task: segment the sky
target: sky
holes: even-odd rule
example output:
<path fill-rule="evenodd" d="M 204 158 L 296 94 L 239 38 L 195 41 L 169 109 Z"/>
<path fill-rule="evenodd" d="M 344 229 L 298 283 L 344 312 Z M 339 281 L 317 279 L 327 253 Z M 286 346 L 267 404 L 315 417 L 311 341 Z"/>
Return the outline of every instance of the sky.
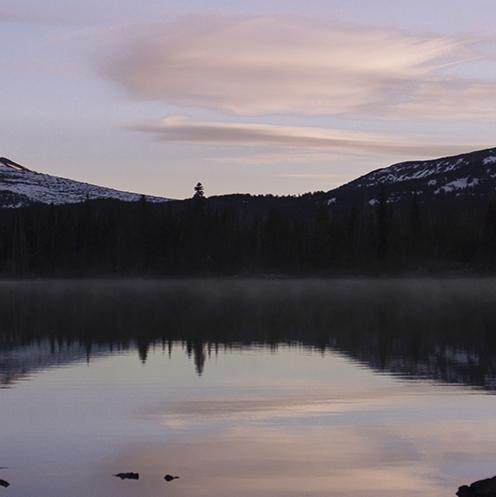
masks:
<path fill-rule="evenodd" d="M 192 197 L 196 183 L 203 183 L 206 196 L 233 193 L 296 195 L 313 191 L 328 191 L 373 170 L 403 161 L 436 158 L 496 146 L 496 2 L 492 0 L 223 0 L 78 0 L 0 0 L 0 155 L 36 171 L 132 192 L 175 198 Z"/>

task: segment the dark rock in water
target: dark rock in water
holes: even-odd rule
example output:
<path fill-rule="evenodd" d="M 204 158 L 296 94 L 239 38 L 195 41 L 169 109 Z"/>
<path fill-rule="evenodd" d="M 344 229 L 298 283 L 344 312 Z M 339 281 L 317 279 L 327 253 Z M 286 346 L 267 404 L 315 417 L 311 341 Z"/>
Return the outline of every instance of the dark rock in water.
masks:
<path fill-rule="evenodd" d="M 473 483 L 469 486 L 465 485 L 461 486 L 455 494 L 459 497 L 496 497 L 496 475 L 495 477 L 477 481 Z"/>
<path fill-rule="evenodd" d="M 10 484 L 10 483 L 4 480 L 0 479 L 0 486 L 7 488 Z"/>
<path fill-rule="evenodd" d="M 169 482 L 175 479 L 179 479 L 179 477 L 177 476 L 173 476 L 168 474 L 163 478 L 168 482 Z"/>
<path fill-rule="evenodd" d="M 126 473 L 120 473 L 113 475 L 123 480 L 126 479 L 138 480 L 139 478 L 139 473 L 128 472 Z"/>

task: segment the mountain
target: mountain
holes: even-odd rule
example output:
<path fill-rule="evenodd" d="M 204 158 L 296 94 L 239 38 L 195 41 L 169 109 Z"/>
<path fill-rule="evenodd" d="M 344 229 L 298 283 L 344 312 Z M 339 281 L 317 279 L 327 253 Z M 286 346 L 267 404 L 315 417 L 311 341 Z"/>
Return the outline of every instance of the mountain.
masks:
<path fill-rule="evenodd" d="M 234 194 L 208 197 L 209 203 L 217 207 L 233 207 L 244 213 L 253 213 L 262 217 L 273 208 L 288 216 L 312 217 L 321 204 L 327 204 L 334 213 L 346 215 L 351 211 L 353 205 L 359 208 L 377 205 L 383 190 L 386 202 L 398 212 L 410 212 L 414 195 L 418 205 L 425 205 L 432 214 L 438 214 L 442 216 L 447 212 L 462 210 L 468 215 L 479 215 L 486 212 L 489 199 L 496 194 L 496 147 L 463 154 L 430 160 L 402 162 L 373 171 L 335 189 L 326 192 L 322 191 L 311 192 L 296 196 Z"/>
<path fill-rule="evenodd" d="M 451 209 L 454 202 L 463 201 L 467 207 L 472 206 L 479 210 L 481 206 L 485 206 L 490 195 L 494 194 L 496 185 L 496 147 L 454 156 L 430 160 L 402 162 L 373 171 L 333 190 L 326 192 L 309 193 L 299 196 L 286 196 L 235 194 L 209 197 L 209 204 L 220 206 L 234 206 L 244 211 L 263 213 L 273 207 L 288 213 L 313 213 L 316 207 L 324 202 L 333 207 L 347 211 L 353 205 L 378 204 L 382 189 L 386 201 L 399 207 L 410 206 L 414 195 L 419 203 L 428 203 Z M 54 204 L 78 203 L 90 199 L 115 199 L 127 202 L 135 202 L 142 198 L 140 194 L 121 191 L 36 172 L 6 158 L 0 158 L 0 207 L 21 207 L 35 203 Z M 163 197 L 145 196 L 147 201 L 157 203 L 171 200 Z"/>
<path fill-rule="evenodd" d="M 491 193 L 495 191 L 496 179 L 496 147 L 484 150 L 431 160 L 402 162 L 373 171 L 325 194 L 325 199 L 329 205 L 348 207 L 354 203 L 358 205 L 365 203 L 373 205 L 379 202 L 379 197 L 383 188 L 385 198 L 388 203 L 402 204 L 407 202 L 411 204 L 412 195 L 416 195 L 419 203 L 440 201 L 447 204 L 456 199 L 468 200 L 474 203 L 486 202 Z"/>
<path fill-rule="evenodd" d="M 135 202 L 141 199 L 142 195 L 94 185 L 37 172 L 6 158 L 1 157 L 0 162 L 0 207 L 17 208 L 36 203 L 53 204 L 66 204 L 83 202 L 88 199 L 115 199 L 127 202 Z M 144 196 L 148 202 L 165 202 L 170 199 L 152 196 Z"/>

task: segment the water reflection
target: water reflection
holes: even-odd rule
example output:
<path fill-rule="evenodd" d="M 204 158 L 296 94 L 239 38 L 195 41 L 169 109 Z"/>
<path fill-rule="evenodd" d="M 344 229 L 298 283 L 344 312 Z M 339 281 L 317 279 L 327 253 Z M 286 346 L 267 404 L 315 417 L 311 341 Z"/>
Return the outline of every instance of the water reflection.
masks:
<path fill-rule="evenodd" d="M 193 359 L 197 373 L 202 374 L 209 358 L 225 348 L 248 348 L 261 344 L 276 349 L 280 345 L 304 347 L 324 353 L 330 349 L 339 351 L 379 371 L 391 372 L 398 375 L 460 383 L 495 390 L 496 326 L 496 280 L 435 281 L 429 280 L 389 281 L 348 281 L 188 281 L 166 282 L 144 281 L 66 282 L 1 282 L 0 287 L 0 381 L 4 386 L 33 370 L 136 348 L 142 361 L 146 362 L 151 347 L 163 347 L 172 353 L 173 344 L 181 344 L 186 354 Z"/>

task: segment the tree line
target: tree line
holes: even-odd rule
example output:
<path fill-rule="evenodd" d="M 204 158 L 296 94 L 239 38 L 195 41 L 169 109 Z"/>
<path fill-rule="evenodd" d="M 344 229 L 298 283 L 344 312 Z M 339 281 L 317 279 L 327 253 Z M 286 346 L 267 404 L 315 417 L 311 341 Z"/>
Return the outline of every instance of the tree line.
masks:
<path fill-rule="evenodd" d="M 396 206 L 387 202 L 383 190 L 376 205 L 355 205 L 343 210 L 322 202 L 304 203 L 301 198 L 244 196 L 239 201 L 227 202 L 220 198 L 206 198 L 201 188 L 192 199 L 162 203 L 147 202 L 145 197 L 135 204 L 112 200 L 91 200 L 78 204 L 56 206 L 37 204 L 25 208 L 0 210 L 0 274 L 4 277 L 34 277 L 67 278 L 92 277 L 194 277 L 319 276 L 323 277 L 467 274 L 493 274 L 496 269 L 496 200 L 491 198 L 478 208 L 465 209 L 462 201 L 441 210 L 413 196 L 408 205 Z"/>

